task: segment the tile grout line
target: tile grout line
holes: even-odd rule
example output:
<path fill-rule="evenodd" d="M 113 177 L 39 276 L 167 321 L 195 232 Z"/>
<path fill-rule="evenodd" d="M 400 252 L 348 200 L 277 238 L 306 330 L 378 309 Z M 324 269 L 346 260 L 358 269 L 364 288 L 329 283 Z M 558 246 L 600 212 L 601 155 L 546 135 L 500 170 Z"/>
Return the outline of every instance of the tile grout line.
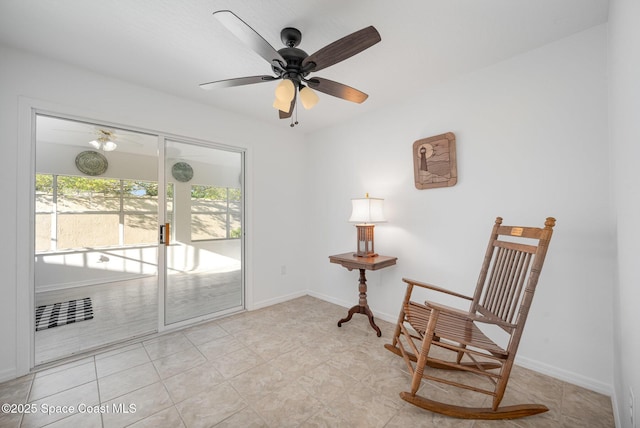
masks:
<path fill-rule="evenodd" d="M 96 385 L 97 392 L 98 396 L 98 405 L 100 406 L 102 403 L 99 380 L 97 370 L 96 359 L 94 355 L 92 358 L 93 361 Z M 103 414 L 101 411 L 100 414 L 101 427 L 104 428 L 104 421 Z"/>

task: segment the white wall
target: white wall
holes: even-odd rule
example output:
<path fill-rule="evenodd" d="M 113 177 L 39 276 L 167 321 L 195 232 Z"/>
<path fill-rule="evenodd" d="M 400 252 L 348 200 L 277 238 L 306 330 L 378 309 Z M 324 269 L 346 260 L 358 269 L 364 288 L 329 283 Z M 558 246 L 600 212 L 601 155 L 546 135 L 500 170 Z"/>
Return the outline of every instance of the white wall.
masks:
<path fill-rule="evenodd" d="M 388 223 L 375 226 L 376 249 L 379 254 L 398 256 L 398 266 L 367 274 L 369 303 L 376 316 L 395 322 L 404 290 L 401 277 L 412 277 L 472 294 L 495 216 L 503 216 L 506 224 L 543 226 L 546 216 L 557 217 L 557 224 L 519 354 L 519 363 L 604 393 L 612 393 L 612 297 L 614 258 L 613 225 L 610 207 L 607 137 L 606 26 L 600 26 L 438 86 L 407 101 L 312 136 L 308 157 L 314 202 L 308 213 L 317 232 L 312 248 L 311 292 L 350 307 L 357 299 L 357 275 L 329 262 L 326 256 L 355 249 L 355 228 L 347 222 L 352 197 L 363 197 L 366 192 L 384 199 Z M 413 181 L 412 144 L 416 140 L 450 131 L 457 135 L 458 184 L 449 188 L 416 190 Z M 417 74 L 397 76 L 400 83 L 411 85 Z"/>
<path fill-rule="evenodd" d="M 636 425 L 640 416 L 640 371 L 637 366 L 640 359 L 640 336 L 638 328 L 640 324 L 640 312 L 638 308 L 640 300 L 640 266 L 638 262 L 638 244 L 640 237 L 638 222 L 640 215 L 640 182 L 638 178 L 638 161 L 640 157 L 640 122 L 638 118 L 640 107 L 640 29 L 637 22 L 640 15 L 640 3 L 632 0 L 611 0 L 609 17 L 610 125 L 610 138 L 612 150 L 612 188 L 615 198 L 617 229 L 617 252 L 618 256 L 617 273 L 618 280 L 614 295 L 615 381 L 618 413 L 622 427 L 632 427 L 629 415 L 629 390 L 634 389 Z"/>
<path fill-rule="evenodd" d="M 247 193 L 248 275 L 247 306 L 256 307 L 294 295 L 299 295 L 305 288 L 306 275 L 299 249 L 301 245 L 299 234 L 290 232 L 302 229 L 304 218 L 295 212 L 307 194 L 302 183 L 306 174 L 299 160 L 303 158 L 304 146 L 301 134 L 285 126 L 255 123 L 225 112 L 46 59 L 19 52 L 0 46 L 0 143 L 2 150 L 0 161 L 0 186 L 6 201 L 16 201 L 0 210 L 0 223 L 5 231 L 0 256 L 0 269 L 3 277 L 0 288 L 0 381 L 22 374 L 30 367 L 23 351 L 29 340 L 29 329 L 23 314 L 31 312 L 28 307 L 16 307 L 29 293 L 28 267 L 32 256 L 28 251 L 29 231 L 29 131 L 25 133 L 24 106 L 29 105 L 89 119 L 122 125 L 127 128 L 154 130 L 247 149 Z M 280 265 L 287 265 L 287 275 L 281 275 Z"/>

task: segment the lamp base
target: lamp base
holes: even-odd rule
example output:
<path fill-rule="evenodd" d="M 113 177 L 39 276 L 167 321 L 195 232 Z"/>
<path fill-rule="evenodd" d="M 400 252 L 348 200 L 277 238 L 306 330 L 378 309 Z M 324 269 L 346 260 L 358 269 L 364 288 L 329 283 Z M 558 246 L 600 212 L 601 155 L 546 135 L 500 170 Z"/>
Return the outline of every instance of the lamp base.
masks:
<path fill-rule="evenodd" d="M 379 255 L 376 253 L 360 253 L 356 252 L 352 254 L 357 257 L 376 257 Z"/>
<path fill-rule="evenodd" d="M 358 257 L 374 257 L 378 255 L 374 250 L 374 224 L 356 224 L 357 232 L 357 251 L 353 254 Z"/>

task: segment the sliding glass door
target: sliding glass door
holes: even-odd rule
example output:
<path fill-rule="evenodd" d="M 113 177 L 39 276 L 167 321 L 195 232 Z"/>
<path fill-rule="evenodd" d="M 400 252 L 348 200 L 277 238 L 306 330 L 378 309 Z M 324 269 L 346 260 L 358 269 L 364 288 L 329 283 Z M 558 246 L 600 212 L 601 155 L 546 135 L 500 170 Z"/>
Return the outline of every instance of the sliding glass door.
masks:
<path fill-rule="evenodd" d="M 169 243 L 166 247 L 165 308 L 165 325 L 172 324 L 217 313 L 223 313 L 241 309 L 243 304 L 243 153 L 220 148 L 171 140 L 166 140 L 165 149 L 166 226 L 164 234 Z"/>
<path fill-rule="evenodd" d="M 146 133 L 41 114 L 35 115 L 34 263 L 34 363 L 38 365 L 101 347 L 239 310 L 244 307 L 243 249 L 243 152 L 206 144 L 172 140 L 160 134 Z"/>

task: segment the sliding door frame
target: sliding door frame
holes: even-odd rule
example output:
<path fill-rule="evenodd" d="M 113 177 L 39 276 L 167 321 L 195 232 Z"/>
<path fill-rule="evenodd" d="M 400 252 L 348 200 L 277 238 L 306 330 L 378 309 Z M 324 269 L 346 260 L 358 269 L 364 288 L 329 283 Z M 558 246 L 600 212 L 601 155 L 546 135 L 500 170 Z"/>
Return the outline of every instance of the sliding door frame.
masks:
<path fill-rule="evenodd" d="M 11 371 L 0 373 L 2 377 L 13 378 L 28 374 L 35 368 L 35 280 L 34 276 L 35 232 L 35 179 L 36 115 L 43 115 L 122 129 L 158 136 L 158 164 L 163 163 L 158 168 L 159 198 L 159 223 L 163 224 L 166 214 L 164 210 L 166 200 L 164 154 L 164 144 L 167 139 L 237 152 L 241 154 L 241 178 L 242 200 L 241 204 L 242 228 L 241 246 L 242 268 L 241 282 L 242 310 L 247 309 L 247 295 L 250 291 L 247 281 L 247 247 L 247 152 L 246 148 L 216 143 L 172 134 L 85 116 L 86 112 L 49 102 L 22 96 L 18 98 L 17 131 L 16 206 L 16 229 L 15 233 L 16 255 L 15 302 L 16 311 L 15 318 L 16 326 L 14 339 L 16 364 L 15 372 Z M 203 321 L 226 315 L 227 311 L 203 316 L 166 326 L 164 322 L 164 287 L 166 275 L 165 249 L 158 249 L 158 333 L 177 329 Z M 238 311 L 234 309 L 227 312 L 232 313 Z"/>

